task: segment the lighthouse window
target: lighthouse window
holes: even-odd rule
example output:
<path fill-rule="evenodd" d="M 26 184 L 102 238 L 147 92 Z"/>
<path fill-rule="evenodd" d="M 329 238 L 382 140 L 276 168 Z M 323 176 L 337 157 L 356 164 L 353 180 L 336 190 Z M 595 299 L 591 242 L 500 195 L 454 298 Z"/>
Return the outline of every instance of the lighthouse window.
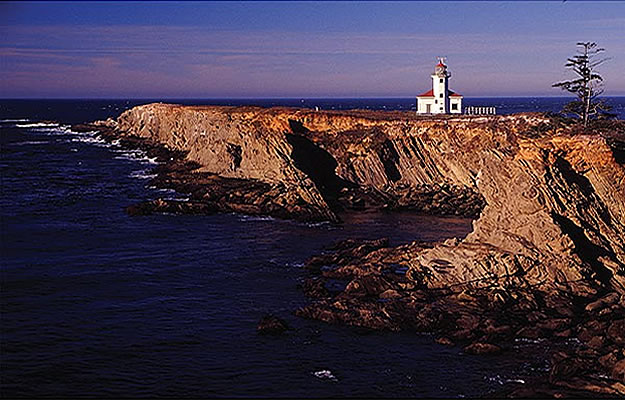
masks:
<path fill-rule="evenodd" d="M 443 79 L 441 77 L 440 82 L 441 83 L 443 83 Z"/>
<path fill-rule="evenodd" d="M 435 98 L 435 104 L 438 104 L 438 102 Z"/>
<path fill-rule="evenodd" d="M 459 104 L 455 103 L 451 105 L 452 110 L 456 110 L 458 109 L 458 105 Z"/>
<path fill-rule="evenodd" d="M 438 96 L 442 98 L 443 97 L 443 93 L 439 93 L 441 94 Z"/>

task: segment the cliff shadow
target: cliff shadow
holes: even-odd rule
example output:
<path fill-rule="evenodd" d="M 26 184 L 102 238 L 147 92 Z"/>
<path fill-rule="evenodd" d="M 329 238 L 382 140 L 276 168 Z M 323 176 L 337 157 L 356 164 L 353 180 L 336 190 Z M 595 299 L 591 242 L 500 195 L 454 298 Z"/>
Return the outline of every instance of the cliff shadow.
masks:
<path fill-rule="evenodd" d="M 610 281 L 613 275 L 600 259 L 602 257 L 606 257 L 612 260 L 616 259 L 615 254 L 605 248 L 595 244 L 588 239 L 583 228 L 578 226 L 570 219 L 562 215 L 552 212 L 552 217 L 565 234 L 570 237 L 574 244 L 574 252 L 579 256 L 581 260 L 587 263 L 595 274 L 597 279 L 606 287 L 610 287 Z"/>
<path fill-rule="evenodd" d="M 342 208 L 339 202 L 339 197 L 342 189 L 347 188 L 358 188 L 357 184 L 346 180 L 336 175 L 336 170 L 338 163 L 334 157 L 327 151 L 316 144 L 305 136 L 309 131 L 301 122 L 289 119 L 289 123 L 292 133 L 286 133 L 286 139 L 293 149 L 291 155 L 296 167 L 303 172 L 313 181 L 323 197 L 331 208 L 336 211 Z"/>
<path fill-rule="evenodd" d="M 385 173 L 388 179 L 393 182 L 398 182 L 401 178 L 401 174 L 397 166 L 399 162 L 400 157 L 395 148 L 392 141 L 390 139 L 386 139 L 378 150 L 377 153 L 384 167 Z"/>

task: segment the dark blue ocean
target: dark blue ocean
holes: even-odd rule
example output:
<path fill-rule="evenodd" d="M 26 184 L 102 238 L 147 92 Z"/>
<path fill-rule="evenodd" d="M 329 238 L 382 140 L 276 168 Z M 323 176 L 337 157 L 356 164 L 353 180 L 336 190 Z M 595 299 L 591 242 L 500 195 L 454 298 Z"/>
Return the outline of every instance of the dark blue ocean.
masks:
<path fill-rule="evenodd" d="M 227 105 L 231 106 L 250 105 L 265 107 L 279 106 L 313 108 L 318 107 L 323 110 L 341 110 L 358 109 L 415 111 L 416 107 L 416 98 L 333 99 L 311 98 L 292 99 L 158 99 L 126 100 L 122 99 L 108 100 L 12 100 L 0 99 L 0 118 L 26 118 L 32 120 L 55 120 L 71 124 L 117 116 L 125 110 L 138 105 L 161 101 L 180 104 L 207 105 Z M 474 106 L 483 106 L 496 107 L 498 114 L 510 114 L 520 112 L 557 112 L 573 98 L 564 97 L 497 97 L 493 98 L 463 98 L 463 107 Z M 625 97 L 604 97 L 605 102 L 613 107 L 612 111 L 620 119 L 625 119 Z"/>
<path fill-rule="evenodd" d="M 139 151 L 128 151 L 103 141 L 94 133 L 73 133 L 68 124 L 113 117 L 144 100 L 0 100 L 1 257 L 0 336 L 0 396 L 5 397 L 141 397 L 145 396 L 218 397 L 339 397 L 458 397 L 483 395 L 500 389 L 505 382 L 521 382 L 545 369 L 542 344 L 523 342 L 501 356 L 464 356 L 460 348 L 436 345 L 430 335 L 370 331 L 300 319 L 292 311 L 308 302 L 296 285 L 307 275 L 301 264 L 308 258 L 339 239 L 390 237 L 392 244 L 465 236 L 471 230 L 471 220 L 429 217 L 406 213 L 346 215 L 344 225 L 312 224 L 230 214 L 207 216 L 158 215 L 132 218 L 123 211 L 131 203 L 158 197 L 180 197 L 184 195 L 156 189 L 149 182 L 155 163 Z M 330 100 L 240 100 L 178 101 L 189 104 L 258 104 L 335 108 L 410 109 L 412 99 Z M 496 105 L 503 112 L 547 110 L 559 107 L 562 99 L 467 99 L 467 105 Z M 267 312 L 283 317 L 292 328 L 285 336 L 271 337 L 256 335 L 257 322 Z M 623 117 L 625 97 L 612 100 Z"/>

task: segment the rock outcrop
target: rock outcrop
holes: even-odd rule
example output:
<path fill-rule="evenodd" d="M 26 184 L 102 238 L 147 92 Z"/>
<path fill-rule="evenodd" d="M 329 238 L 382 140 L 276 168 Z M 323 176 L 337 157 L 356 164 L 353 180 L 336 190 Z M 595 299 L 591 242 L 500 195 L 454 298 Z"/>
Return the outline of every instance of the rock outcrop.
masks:
<path fill-rule="evenodd" d="M 479 214 L 472 233 L 460 242 L 452 240 L 415 254 L 405 264 L 413 281 L 428 288 L 458 291 L 481 288 L 531 287 L 545 291 L 556 288 L 581 297 L 594 295 L 608 288 L 622 294 L 625 290 L 625 170 L 607 139 L 599 135 L 565 135 L 547 118 L 538 114 L 474 118 L 460 117 L 420 118 L 401 112 L 322 112 L 302 109 L 237 107 L 210 107 L 151 104 L 126 111 L 109 125 L 122 135 L 143 138 L 186 154 L 185 160 L 199 167 L 180 176 L 170 171 L 164 181 L 192 191 L 194 201 L 205 200 L 239 212 L 261 213 L 312 220 L 337 220 L 336 211 L 379 206 L 437 213 Z"/>
<path fill-rule="evenodd" d="M 434 214 L 474 216 L 473 230 L 467 237 L 434 244 L 418 242 L 390 249 L 385 241 L 339 244 L 332 253 L 314 258 L 307 264 L 313 276 L 302 288 L 318 301 L 298 311 L 300 316 L 379 329 L 439 331 L 441 343 L 464 343 L 466 352 L 477 354 L 498 353 L 513 338 L 578 338 L 584 346 L 580 354 L 555 356 L 549 385 L 567 381 L 567 364 L 580 366 L 573 375 L 601 373 L 617 383 L 600 384 L 583 380 L 570 390 L 589 390 L 611 395 L 625 393 L 623 382 L 622 322 L 625 318 L 625 138 L 623 122 L 600 126 L 594 133 L 572 133 L 571 128 L 540 114 L 484 117 L 417 117 L 411 113 L 354 111 L 338 112 L 280 108 L 265 109 L 249 107 L 202 107 L 153 104 L 130 109 L 118 118 L 99 125 L 113 136 L 159 144 L 178 155 L 162 170 L 157 181 L 193 195 L 188 212 L 234 211 L 300 219 L 337 221 L 340 211 L 372 208 L 405 209 Z M 334 293 L 324 285 L 327 279 L 344 279 L 346 289 Z M 151 203 L 135 210 L 180 209 L 185 207 Z M 579 357 L 592 359 L 584 364 Z"/>

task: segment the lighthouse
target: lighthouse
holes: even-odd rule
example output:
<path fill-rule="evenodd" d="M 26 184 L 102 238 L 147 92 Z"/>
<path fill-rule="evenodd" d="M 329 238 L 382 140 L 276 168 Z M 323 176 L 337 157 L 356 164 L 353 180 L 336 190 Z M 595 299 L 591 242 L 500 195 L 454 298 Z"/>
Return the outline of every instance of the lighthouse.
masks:
<path fill-rule="evenodd" d="M 435 67 L 434 73 L 431 75 L 432 81 L 432 89 L 417 96 L 417 114 L 430 114 L 461 113 L 462 109 L 462 100 L 463 96 L 450 90 L 449 87 L 449 80 L 451 76 L 447 68 L 444 57 L 438 57 L 438 63 Z"/>

